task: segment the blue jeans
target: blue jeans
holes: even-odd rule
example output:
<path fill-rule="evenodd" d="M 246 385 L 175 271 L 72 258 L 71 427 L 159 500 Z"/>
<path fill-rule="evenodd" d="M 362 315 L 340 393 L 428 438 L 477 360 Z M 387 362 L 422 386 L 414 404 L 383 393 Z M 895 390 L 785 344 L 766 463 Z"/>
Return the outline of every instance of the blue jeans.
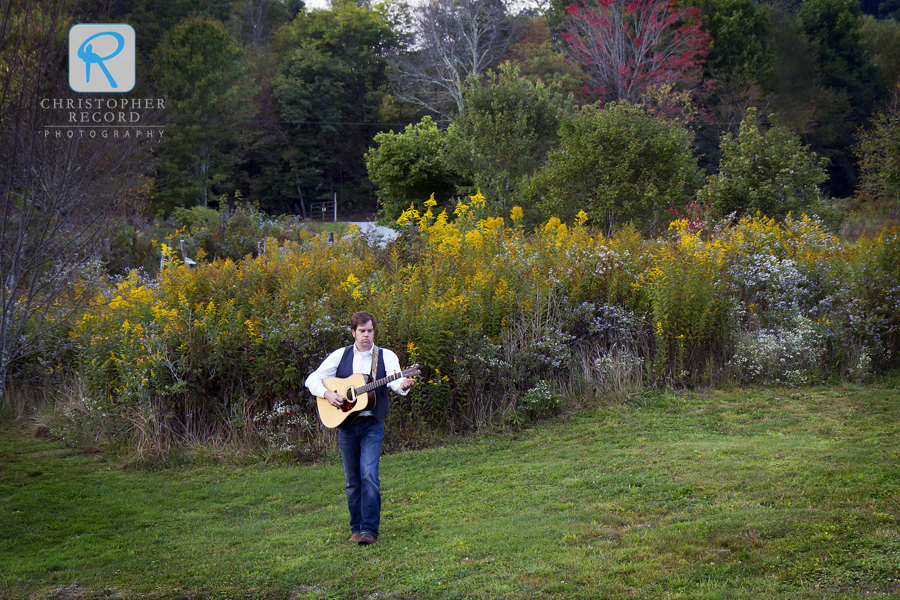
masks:
<path fill-rule="evenodd" d="M 345 487 L 350 518 L 351 533 L 367 532 L 377 537 L 379 532 L 381 501 L 379 473 L 379 464 L 384 428 L 384 424 L 371 420 L 338 428 L 338 441 L 342 459 L 346 482 Z"/>

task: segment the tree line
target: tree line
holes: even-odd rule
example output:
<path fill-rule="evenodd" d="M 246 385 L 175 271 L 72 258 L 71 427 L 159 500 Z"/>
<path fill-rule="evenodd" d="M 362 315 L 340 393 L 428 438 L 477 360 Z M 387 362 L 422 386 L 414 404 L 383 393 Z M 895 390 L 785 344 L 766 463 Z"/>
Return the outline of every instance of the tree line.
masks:
<path fill-rule="evenodd" d="M 182 20 L 169 11 L 155 43 L 147 42 L 147 59 L 155 74 L 154 89 L 175 101 L 167 149 L 161 153 L 152 200 L 164 207 L 187 206 L 238 191 L 265 210 L 301 213 L 309 202 L 338 198 L 342 211 L 381 208 L 378 192 L 389 193 L 367 158 L 379 133 L 397 133 L 429 116 L 442 132 L 455 124 L 461 137 L 449 141 L 443 155 L 458 155 L 480 145 L 496 149 L 497 133 L 504 131 L 517 153 L 481 154 L 467 165 L 452 159 L 429 177 L 445 179 L 445 185 L 429 191 L 462 196 L 479 187 L 501 209 L 508 208 L 515 179 L 532 178 L 560 142 L 558 113 L 571 107 L 628 101 L 684 127 L 703 176 L 717 172 L 725 134 L 735 134 L 750 110 L 756 109 L 762 123 L 770 122 L 794 132 L 809 151 L 828 160 L 822 190 L 835 199 L 850 197 L 860 184 L 859 159 L 853 154 L 858 134 L 885 105 L 896 83 L 900 43 L 896 5 L 865 6 L 854 0 L 808 0 L 799 4 L 693 0 L 674 4 L 657 0 L 554 1 L 543 9 L 514 13 L 508 1 L 440 0 L 418 4 L 335 1 L 330 10 L 312 10 L 271 0 L 248 0 L 243 3 L 186 7 Z M 141 13 L 141 29 L 162 11 L 161 4 L 136 2 L 116 16 L 127 19 Z M 503 82 L 502 64 L 510 80 L 533 91 L 494 90 Z M 176 57 L 188 55 L 199 74 Z M 528 202 L 528 196 L 516 193 L 516 202 Z M 495 118 L 493 127 L 479 120 Z"/>
<path fill-rule="evenodd" d="M 153 211 L 207 204 L 237 193 L 267 211 L 303 214 L 311 202 L 337 198 L 342 211 L 375 210 L 386 187 L 366 157 L 379 133 L 401 133 L 407 125 L 427 126 L 427 117 L 442 131 L 456 125 L 458 136 L 445 145 L 448 156 L 495 144 L 498 129 L 519 149 L 513 158 L 483 154 L 466 165 L 455 159 L 428 173 L 408 173 L 407 189 L 416 187 L 416 178 L 436 185 L 430 192 L 462 195 L 478 187 L 505 209 L 516 179 L 531 178 L 560 142 L 558 112 L 573 107 L 627 101 L 684 126 L 703 175 L 712 175 L 720 164 L 724 135 L 734 133 L 752 108 L 761 120 L 791 129 L 808 149 L 828 161 L 822 189 L 835 199 L 851 196 L 860 184 L 860 160 L 853 154 L 858 135 L 891 97 L 900 64 L 900 8 L 896 0 L 879 3 L 854 0 L 807 0 L 797 3 L 738 0 L 685 0 L 677 4 L 660 0 L 557 0 L 516 13 L 507 0 L 433 0 L 422 3 L 335 0 L 329 10 L 309 10 L 301 0 L 171 1 L 121 0 L 107 3 L 66 2 L 71 17 L 130 23 L 135 27 L 143 81 L 135 93 L 166 97 L 166 140 L 153 153 L 154 164 L 143 200 Z M 491 90 L 507 82 L 533 90 Z"/>

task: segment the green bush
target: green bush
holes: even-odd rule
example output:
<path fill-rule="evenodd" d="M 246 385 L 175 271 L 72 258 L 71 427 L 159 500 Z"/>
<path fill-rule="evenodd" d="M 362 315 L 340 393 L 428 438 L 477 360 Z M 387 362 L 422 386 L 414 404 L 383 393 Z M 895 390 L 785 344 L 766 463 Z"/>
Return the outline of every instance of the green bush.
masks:
<path fill-rule="evenodd" d="M 866 202 L 885 203 L 897 207 L 900 203 L 900 127 L 900 83 L 897 83 L 893 92 L 893 101 L 889 107 L 877 113 L 870 129 L 860 129 L 854 153 L 860 164 L 860 180 L 857 190 L 857 196 Z"/>
<path fill-rule="evenodd" d="M 714 215 L 725 216 L 733 213 L 739 216 L 760 213 L 767 216 L 784 216 L 790 212 L 814 205 L 820 197 L 818 186 L 827 180 L 825 169 L 828 159 L 818 159 L 803 147 L 798 136 L 786 127 L 773 125 L 766 131 L 762 131 L 756 119 L 756 109 L 751 109 L 741 125 L 737 137 L 726 133 L 721 142 L 722 159 L 718 173 L 709 177 L 706 184 L 698 193 L 698 200 L 710 207 Z"/>
<path fill-rule="evenodd" d="M 560 395 L 552 387 L 546 380 L 540 380 L 536 385 L 527 391 L 520 401 L 517 408 L 523 411 L 530 420 L 537 420 L 547 418 L 555 415 L 559 412 L 562 402 Z"/>
<path fill-rule="evenodd" d="M 597 105 L 584 106 L 565 116 L 560 123 L 560 146 L 550 153 L 546 163 L 531 181 L 525 196 L 547 215 L 555 215 L 564 221 L 573 222 L 579 210 L 586 211 L 595 227 L 611 233 L 616 225 L 634 221 L 644 232 L 660 232 L 668 225 L 668 206 L 684 207 L 693 196 L 701 180 L 701 175 L 691 148 L 692 135 L 684 127 L 648 112 L 643 106 L 623 103 L 609 103 L 604 107 Z"/>
<path fill-rule="evenodd" d="M 394 221 L 410 206 L 424 212 L 426 201 L 433 196 L 443 203 L 456 193 L 456 184 L 460 178 L 446 160 L 446 133 L 441 131 L 429 116 L 425 116 L 419 123 L 408 125 L 402 133 L 382 132 L 374 137 L 375 146 L 366 153 L 365 160 L 369 179 L 376 185 L 379 204 L 387 219 Z"/>

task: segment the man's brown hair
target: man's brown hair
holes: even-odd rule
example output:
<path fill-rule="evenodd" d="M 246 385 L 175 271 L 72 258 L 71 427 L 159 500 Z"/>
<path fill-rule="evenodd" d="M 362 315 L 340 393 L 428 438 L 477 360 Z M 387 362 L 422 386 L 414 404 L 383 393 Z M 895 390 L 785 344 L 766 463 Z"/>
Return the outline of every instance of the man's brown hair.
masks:
<path fill-rule="evenodd" d="M 373 329 L 376 327 L 376 318 L 372 313 L 365 311 L 360 311 L 353 314 L 350 320 L 350 326 L 351 330 L 356 330 L 361 325 L 371 321 Z"/>

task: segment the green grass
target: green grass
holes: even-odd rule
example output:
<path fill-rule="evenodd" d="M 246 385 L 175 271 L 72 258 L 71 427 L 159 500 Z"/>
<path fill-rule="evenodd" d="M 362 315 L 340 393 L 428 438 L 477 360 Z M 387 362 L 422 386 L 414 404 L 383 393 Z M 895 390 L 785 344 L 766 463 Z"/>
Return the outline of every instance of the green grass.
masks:
<path fill-rule="evenodd" d="M 3 429 L 0 436 L 0 598 L 159 598 L 599 598 L 900 598 L 900 389 L 894 384 L 798 389 L 754 389 L 647 395 L 643 400 L 551 422 L 519 433 L 485 435 L 440 448 L 387 455 L 382 460 L 383 514 L 381 539 L 371 547 L 349 545 L 339 460 L 307 466 L 205 465 L 158 470 L 124 469 L 100 455 L 84 455 L 59 444 Z M 60 597 L 52 591 L 78 584 Z"/>

